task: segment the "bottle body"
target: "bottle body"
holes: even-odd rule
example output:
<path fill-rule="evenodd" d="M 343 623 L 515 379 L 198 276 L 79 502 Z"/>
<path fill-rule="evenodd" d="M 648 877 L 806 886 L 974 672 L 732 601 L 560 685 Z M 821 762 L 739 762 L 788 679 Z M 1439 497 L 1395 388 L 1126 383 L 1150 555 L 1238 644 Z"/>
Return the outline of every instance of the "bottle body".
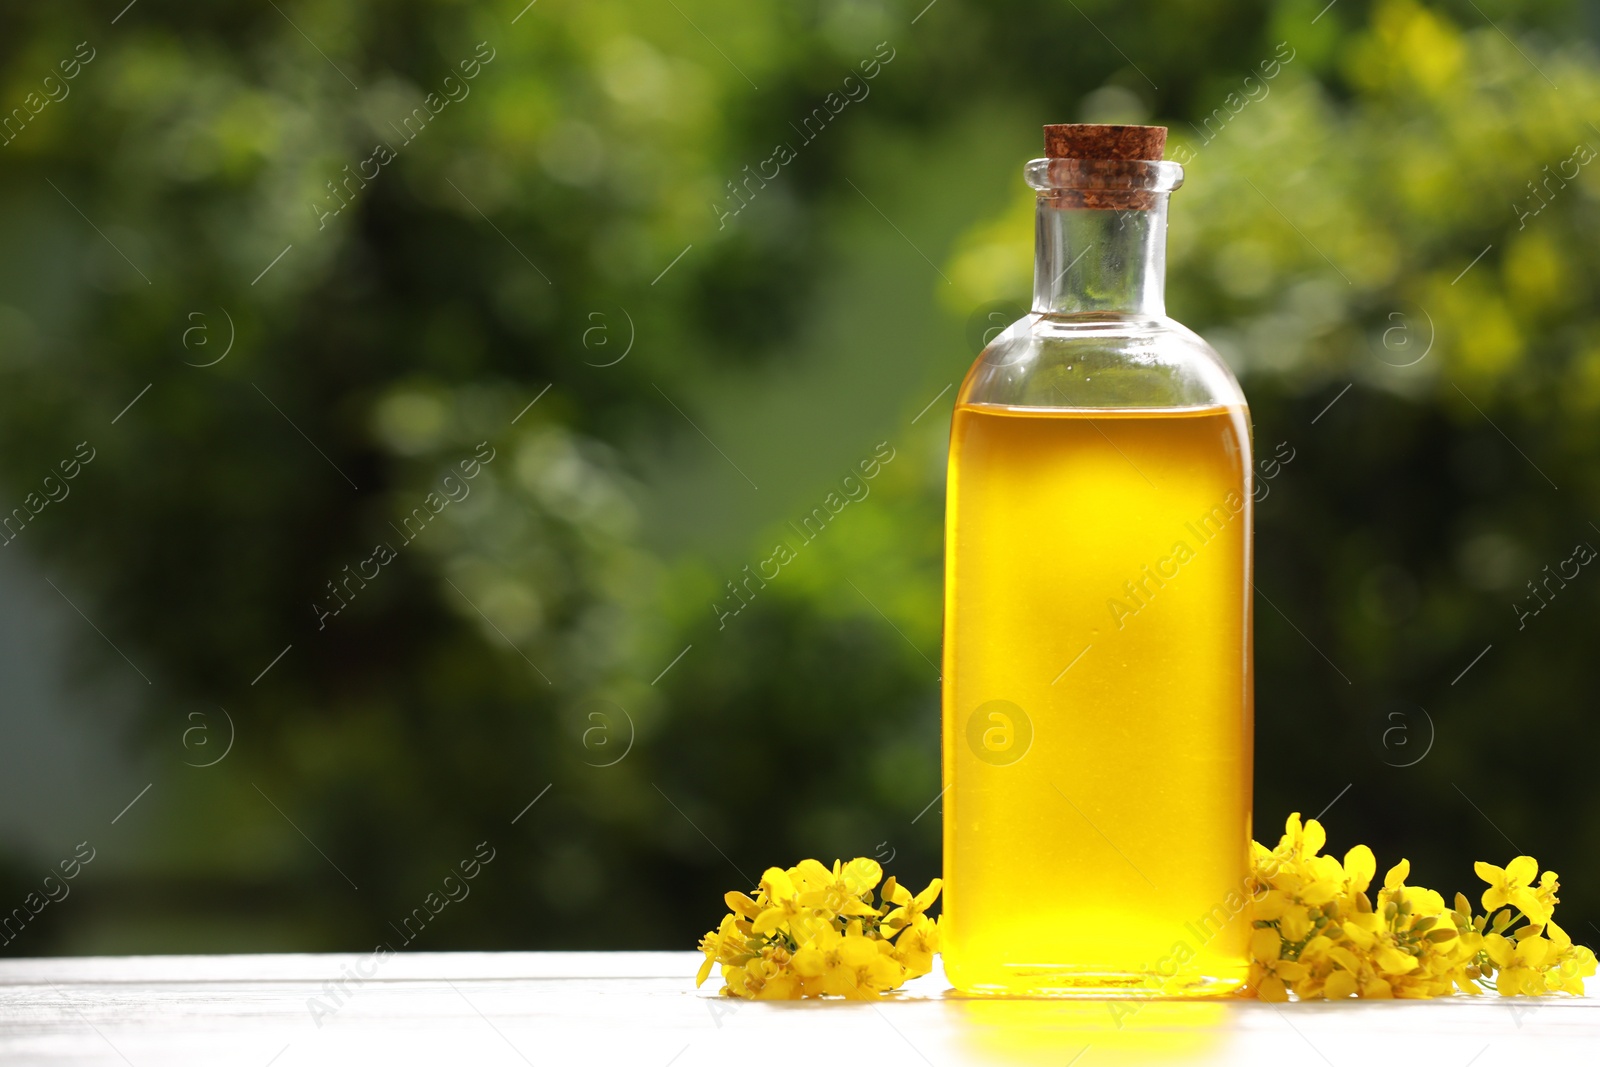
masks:
<path fill-rule="evenodd" d="M 1247 977 L 1253 742 L 1251 575 L 1252 480 L 1248 413 L 1234 377 L 1204 342 L 1148 304 L 1103 311 L 1049 305 L 1037 309 L 986 349 L 963 384 L 954 413 L 948 475 L 943 713 L 945 872 L 943 951 L 946 975 L 963 992 L 1039 995 L 1203 995 L 1236 990 Z M 1110 234 L 1106 212 L 1041 221 L 1041 228 L 1096 235 L 1111 274 L 1149 267 L 1136 253 L 1164 235 L 1164 195 L 1159 218 L 1143 218 L 1144 233 Z M 1040 259 L 1050 259 L 1074 251 L 1067 240 Z"/>

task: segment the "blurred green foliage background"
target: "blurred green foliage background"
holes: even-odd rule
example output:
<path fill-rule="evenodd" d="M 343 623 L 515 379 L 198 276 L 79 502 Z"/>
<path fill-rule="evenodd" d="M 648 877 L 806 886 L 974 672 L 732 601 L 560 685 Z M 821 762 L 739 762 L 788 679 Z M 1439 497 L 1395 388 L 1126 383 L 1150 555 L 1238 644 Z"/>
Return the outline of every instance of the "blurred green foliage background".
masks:
<path fill-rule="evenodd" d="M 1584 569 L 1540 609 L 1528 590 L 1600 530 L 1600 185 L 1585 158 L 1600 148 L 1600 22 L 1567 0 L 1162 2 L 591 0 L 298 0 L 245 4 L 66 0 L 1 10 L 0 505 L 26 508 L 1 553 L 0 908 L 13 908 L 83 839 L 97 858 L 2 951 L 46 953 L 363 949 L 382 939 L 486 839 L 496 857 L 414 948 L 687 948 L 719 915 L 721 893 L 801 857 L 873 855 L 916 884 L 938 871 L 938 696 L 943 470 L 950 399 L 985 330 L 1019 313 L 1030 289 L 1032 196 L 1020 179 L 1046 121 L 1163 121 L 1189 177 L 1172 206 L 1168 307 L 1230 360 L 1251 396 L 1258 455 L 1288 455 L 1257 511 L 1257 831 L 1270 842 L 1288 811 L 1325 814 L 1335 852 L 1365 840 L 1386 864 L 1409 855 L 1420 884 L 1474 891 L 1471 862 L 1529 852 L 1564 875 L 1567 928 L 1581 940 L 1600 916 L 1600 803 L 1592 788 L 1597 578 Z M 729 590 L 874 450 L 892 456 L 874 480 L 774 581 Z M 777 177 L 731 192 L 783 142 L 796 149 Z M 833 92 L 857 94 L 809 139 L 797 129 Z M 69 483 L 60 476 L 81 441 L 95 454 Z M 481 441 L 494 458 L 461 478 Z"/>

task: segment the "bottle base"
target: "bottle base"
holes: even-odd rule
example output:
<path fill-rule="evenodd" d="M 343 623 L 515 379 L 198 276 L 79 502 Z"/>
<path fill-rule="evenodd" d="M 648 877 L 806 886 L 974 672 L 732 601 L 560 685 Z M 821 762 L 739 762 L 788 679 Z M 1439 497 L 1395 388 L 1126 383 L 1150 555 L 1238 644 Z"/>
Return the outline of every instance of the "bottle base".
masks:
<path fill-rule="evenodd" d="M 947 966 L 947 976 L 958 995 L 977 997 L 1079 998 L 1090 999 L 1150 999 L 1154 998 L 1199 999 L 1235 996 L 1246 984 L 1246 975 L 1163 975 L 1158 972 L 1105 972 L 1074 968 L 1018 966 L 991 970 L 981 975 L 952 974 Z"/>

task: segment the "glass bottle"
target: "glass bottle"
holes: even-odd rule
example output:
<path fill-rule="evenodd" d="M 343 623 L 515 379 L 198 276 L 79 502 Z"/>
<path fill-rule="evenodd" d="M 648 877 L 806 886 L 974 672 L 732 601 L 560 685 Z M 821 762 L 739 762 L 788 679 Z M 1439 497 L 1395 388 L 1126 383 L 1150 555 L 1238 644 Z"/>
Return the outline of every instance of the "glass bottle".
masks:
<path fill-rule="evenodd" d="M 1236 378 L 1210 346 L 1164 313 L 1167 196 L 1184 180 L 1180 165 L 1162 161 L 1164 127 L 1046 126 L 1047 158 L 1028 162 L 1025 177 L 1038 194 L 1033 308 L 983 350 L 955 401 L 948 471 L 943 709 L 944 847 L 944 964 L 949 981 L 962 992 L 1037 995 L 1203 995 L 1233 991 L 1246 979 L 1253 758 L 1252 613 L 1252 464 L 1248 411 Z"/>

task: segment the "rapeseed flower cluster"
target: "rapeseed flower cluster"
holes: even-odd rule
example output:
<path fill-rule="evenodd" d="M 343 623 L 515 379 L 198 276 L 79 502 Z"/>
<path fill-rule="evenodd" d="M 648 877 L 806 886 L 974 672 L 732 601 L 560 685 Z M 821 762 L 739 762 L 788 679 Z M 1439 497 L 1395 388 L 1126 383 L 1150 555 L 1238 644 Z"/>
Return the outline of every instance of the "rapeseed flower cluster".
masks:
<path fill-rule="evenodd" d="M 1476 994 L 1491 986 L 1503 995 L 1583 994 L 1583 978 L 1596 974 L 1596 957 L 1589 948 L 1576 944 L 1552 919 L 1559 877 L 1527 856 L 1518 856 L 1503 868 L 1479 861 L 1474 870 L 1489 885 L 1480 898 L 1484 912 L 1476 915 L 1466 895 L 1457 893 L 1452 907 L 1434 890 L 1407 885 L 1409 862 L 1403 859 L 1387 872 L 1374 900 L 1367 891 L 1377 871 L 1373 852 L 1363 844 L 1350 849 L 1342 860 L 1320 854 L 1327 837 L 1316 819 L 1303 823 L 1298 812 L 1288 818 L 1284 835 L 1274 850 L 1253 842 L 1252 898 L 1255 902 L 1249 990 L 1267 1001 L 1327 998 L 1429 998 L 1459 991 Z"/>
<path fill-rule="evenodd" d="M 730 909 L 717 930 L 706 933 L 699 946 L 706 955 L 695 984 L 703 984 L 714 965 L 721 964 L 722 995 L 756 999 L 790 999 L 819 996 L 871 999 L 929 971 L 938 948 L 938 923 L 926 913 L 943 886 L 939 878 L 915 896 L 890 876 L 875 901 L 874 893 L 883 875 L 878 862 L 859 857 L 846 863 L 836 860 L 831 869 L 811 858 L 789 868 L 767 868 L 754 897 L 738 891 L 726 893 L 725 900 Z"/>

